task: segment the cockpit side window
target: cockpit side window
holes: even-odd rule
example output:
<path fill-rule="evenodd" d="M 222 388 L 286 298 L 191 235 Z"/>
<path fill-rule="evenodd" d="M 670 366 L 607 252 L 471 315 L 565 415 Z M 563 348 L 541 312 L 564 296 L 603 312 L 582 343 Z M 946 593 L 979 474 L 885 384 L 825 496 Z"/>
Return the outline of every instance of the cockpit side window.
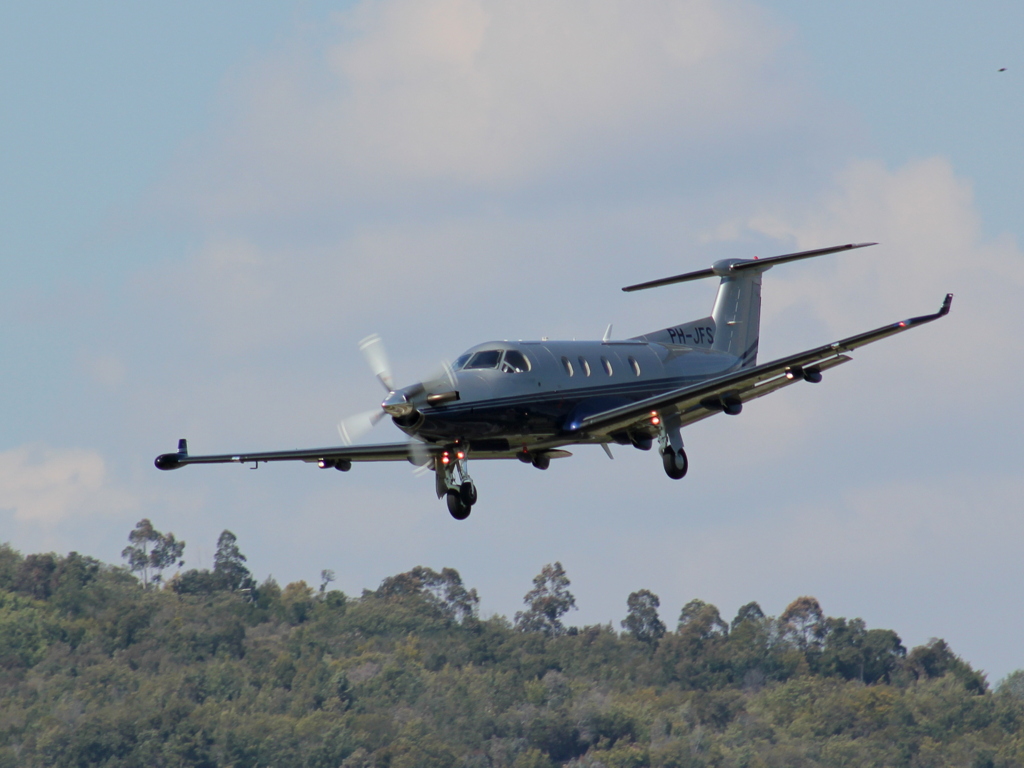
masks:
<path fill-rule="evenodd" d="M 530 371 L 530 364 L 527 358 L 520 352 L 516 350 L 506 350 L 501 367 L 502 371 L 508 373 L 523 373 Z"/>
<path fill-rule="evenodd" d="M 497 367 L 501 354 L 501 350 L 484 350 L 474 354 L 464 366 L 465 369 L 491 369 Z"/>
<path fill-rule="evenodd" d="M 457 358 L 452 366 L 452 370 L 456 371 L 461 370 L 465 367 L 467 362 L 471 359 L 471 353 L 465 353 Z"/>

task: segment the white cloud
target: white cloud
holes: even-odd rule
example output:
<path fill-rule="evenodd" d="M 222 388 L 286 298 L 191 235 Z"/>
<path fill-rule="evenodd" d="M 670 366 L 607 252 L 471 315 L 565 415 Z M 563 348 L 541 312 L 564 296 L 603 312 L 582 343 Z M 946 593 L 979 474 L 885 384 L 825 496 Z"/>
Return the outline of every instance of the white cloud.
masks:
<path fill-rule="evenodd" d="M 133 506 L 135 500 L 127 493 L 110 485 L 104 460 L 96 451 L 77 449 L 54 449 L 39 445 L 24 446 L 0 453 L 0 509 L 12 511 L 17 520 L 51 525 L 68 518 L 75 517 L 115 514 Z"/>
<path fill-rule="evenodd" d="M 957 176 L 947 160 L 935 156 L 890 170 L 877 160 L 854 160 L 838 173 L 834 184 L 813 207 L 795 210 L 784 203 L 767 205 L 747 222 L 749 230 L 794 243 L 800 249 L 853 241 L 879 241 L 881 245 L 870 250 L 834 256 L 834 269 L 805 270 L 803 280 L 788 280 L 779 293 L 811 296 L 817 310 L 833 329 L 847 322 L 851 316 L 942 296 L 948 290 L 964 292 L 962 299 L 986 316 L 978 317 L 970 311 L 955 324 L 962 329 L 965 321 L 991 323 L 992 327 L 979 341 L 1012 323 L 995 322 L 994 312 L 1005 317 L 1006 305 L 992 299 L 1003 292 L 999 286 L 1011 286 L 1014 294 L 1024 283 L 1024 257 L 1008 237 L 989 242 L 984 238 L 969 181 Z M 820 289 L 827 282 L 841 289 L 828 292 Z"/>
<path fill-rule="evenodd" d="M 337 16 L 338 38 L 326 51 L 309 52 L 298 42 L 231 84 L 223 130 L 190 169 L 182 187 L 202 214 L 213 219 L 243 215 L 279 216 L 338 201 L 359 205 L 372 201 L 421 200 L 447 188 L 502 190 L 569 170 L 590 174 L 600 168 L 659 170 L 697 146 L 721 145 L 737 135 L 759 134 L 801 120 L 800 95 L 791 78 L 777 76 L 783 34 L 760 9 L 741 0 L 684 0 L 645 3 L 642 8 L 622 0 L 546 0 L 509 4 L 491 0 L 368 0 Z"/>
<path fill-rule="evenodd" d="M 762 350 L 773 356 L 838 338 L 910 316 L 934 312 L 947 291 L 955 295 L 951 314 L 934 325 L 856 353 L 872 360 L 872 365 L 897 378 L 896 396 L 930 403 L 937 419 L 986 402 L 1006 406 L 1016 402 L 1014 389 L 1019 360 L 1007 352 L 1019 346 L 1019 329 L 1024 326 L 1024 307 L 1018 299 L 1024 289 L 1024 256 L 1011 237 L 986 238 L 968 179 L 957 176 L 947 159 L 935 157 L 890 169 L 876 160 L 854 160 L 838 172 L 833 183 L 814 203 L 769 202 L 739 224 L 719 226 L 716 234 L 729 238 L 751 233 L 770 236 L 796 251 L 854 241 L 879 241 L 875 247 L 775 269 L 765 277 L 763 328 L 783 326 L 789 344 L 783 349 L 770 331 L 762 335 Z M 880 388 L 866 403 L 872 405 L 895 393 L 892 386 Z M 993 412 L 983 408 L 975 416 L 985 422 Z M 837 379 L 846 376 L 857 362 L 835 373 Z"/>

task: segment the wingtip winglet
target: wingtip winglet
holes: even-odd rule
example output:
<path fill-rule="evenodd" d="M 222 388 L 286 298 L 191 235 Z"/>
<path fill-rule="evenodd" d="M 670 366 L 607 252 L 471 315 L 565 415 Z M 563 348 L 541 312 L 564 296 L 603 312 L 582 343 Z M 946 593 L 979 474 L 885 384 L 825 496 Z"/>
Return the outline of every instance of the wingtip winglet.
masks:
<path fill-rule="evenodd" d="M 939 316 L 944 316 L 948 314 L 950 310 L 953 297 L 953 293 L 947 293 L 944 299 L 941 307 L 938 313 Z"/>

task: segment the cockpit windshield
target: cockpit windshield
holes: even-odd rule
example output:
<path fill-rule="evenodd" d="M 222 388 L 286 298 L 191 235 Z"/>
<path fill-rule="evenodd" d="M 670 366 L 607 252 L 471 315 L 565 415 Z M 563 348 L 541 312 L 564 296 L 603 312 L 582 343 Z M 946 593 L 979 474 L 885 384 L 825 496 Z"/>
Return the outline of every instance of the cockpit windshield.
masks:
<path fill-rule="evenodd" d="M 529 371 L 531 367 L 528 359 L 520 352 L 516 350 L 483 350 L 473 353 L 466 353 L 457 358 L 451 369 L 455 371 L 474 369 L 481 370 L 499 368 L 499 362 L 502 372 L 511 373 L 521 373 Z"/>
<path fill-rule="evenodd" d="M 457 364 L 463 359 L 461 357 L 456 363 L 456 370 L 463 369 L 492 369 L 497 367 L 501 356 L 501 350 L 483 350 L 473 354 L 463 363 L 461 367 Z"/>

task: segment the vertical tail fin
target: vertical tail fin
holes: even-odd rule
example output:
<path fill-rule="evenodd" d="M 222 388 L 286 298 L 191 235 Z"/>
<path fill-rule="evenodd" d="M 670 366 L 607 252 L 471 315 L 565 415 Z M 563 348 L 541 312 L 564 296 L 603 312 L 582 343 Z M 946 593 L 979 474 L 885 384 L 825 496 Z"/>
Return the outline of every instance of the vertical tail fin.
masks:
<path fill-rule="evenodd" d="M 728 259 L 716 262 L 711 268 L 625 287 L 621 290 L 628 292 L 715 276 L 721 279 L 712 315 L 714 322 L 714 340 L 710 348 L 734 355 L 740 359 L 742 367 L 755 366 L 758 351 L 762 274 L 774 265 L 827 254 L 870 246 L 877 243 L 858 243 L 806 251 L 761 259 Z"/>
<path fill-rule="evenodd" d="M 751 367 L 755 365 L 758 351 L 761 298 L 761 286 L 763 270 L 750 270 L 736 275 L 722 274 L 712 316 L 715 322 L 715 338 L 712 349 L 728 353 L 740 359 L 741 367 Z M 719 271 L 720 262 L 715 265 L 715 271 Z"/>

